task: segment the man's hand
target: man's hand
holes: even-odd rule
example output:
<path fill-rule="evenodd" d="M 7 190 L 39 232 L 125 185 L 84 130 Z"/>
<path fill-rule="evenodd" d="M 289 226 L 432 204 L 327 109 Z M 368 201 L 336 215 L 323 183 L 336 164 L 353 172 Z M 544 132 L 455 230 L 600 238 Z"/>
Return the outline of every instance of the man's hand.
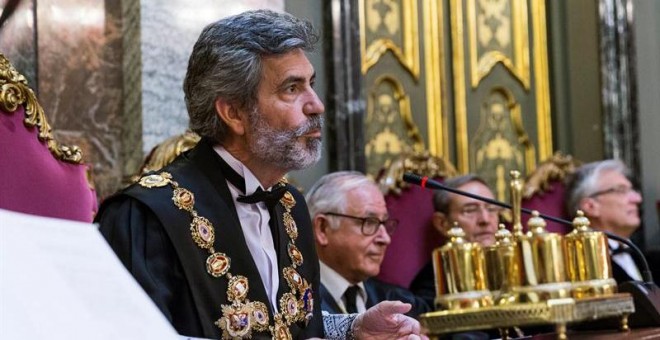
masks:
<path fill-rule="evenodd" d="M 365 313 L 359 314 L 353 324 L 353 333 L 356 339 L 408 339 L 412 340 L 417 339 L 429 339 L 420 333 L 420 325 L 418 321 L 403 314 L 409 311 L 413 307 L 409 304 L 398 301 L 384 301 L 368 309 Z"/>

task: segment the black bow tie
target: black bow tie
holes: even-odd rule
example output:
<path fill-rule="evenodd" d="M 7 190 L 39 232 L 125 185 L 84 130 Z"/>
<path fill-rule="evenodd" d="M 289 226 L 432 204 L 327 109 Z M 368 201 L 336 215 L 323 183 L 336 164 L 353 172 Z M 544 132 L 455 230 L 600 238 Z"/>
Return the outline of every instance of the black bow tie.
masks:
<path fill-rule="evenodd" d="M 272 191 L 264 191 L 260 186 L 252 195 L 239 195 L 236 201 L 243 203 L 252 204 L 260 202 L 263 202 L 270 208 L 276 205 L 279 200 L 280 200 L 287 190 L 286 186 L 280 183 L 279 183 L 270 190 Z"/>
<path fill-rule="evenodd" d="M 252 195 L 239 195 L 237 201 L 241 203 L 252 204 L 260 202 L 264 202 L 269 209 L 275 206 L 287 191 L 285 183 L 278 183 L 269 191 L 264 191 L 260 186 Z M 244 178 L 228 165 L 221 157 L 217 157 L 219 166 L 221 171 L 227 180 L 235 186 L 240 192 L 245 193 L 246 191 L 246 187 Z"/>

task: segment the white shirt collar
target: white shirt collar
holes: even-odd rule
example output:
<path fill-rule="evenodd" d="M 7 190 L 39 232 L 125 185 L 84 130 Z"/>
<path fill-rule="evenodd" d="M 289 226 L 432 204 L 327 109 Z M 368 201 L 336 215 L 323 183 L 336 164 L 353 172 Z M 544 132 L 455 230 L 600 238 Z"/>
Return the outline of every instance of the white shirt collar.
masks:
<path fill-rule="evenodd" d="M 227 164 L 235 171 L 244 178 L 245 182 L 245 195 L 249 195 L 254 193 L 261 185 L 259 181 L 253 173 L 242 163 L 238 160 L 232 155 L 221 145 L 215 145 L 214 149 Z M 241 192 L 242 188 L 235 188 Z"/>
<path fill-rule="evenodd" d="M 321 282 L 326 288 L 334 300 L 343 308 L 344 306 L 342 298 L 347 288 L 352 285 L 351 283 L 330 267 L 321 261 L 319 261 L 320 265 L 320 270 Z M 361 282 L 356 285 L 360 288 L 359 293 L 363 301 L 366 301 L 366 290 L 363 282 Z"/>

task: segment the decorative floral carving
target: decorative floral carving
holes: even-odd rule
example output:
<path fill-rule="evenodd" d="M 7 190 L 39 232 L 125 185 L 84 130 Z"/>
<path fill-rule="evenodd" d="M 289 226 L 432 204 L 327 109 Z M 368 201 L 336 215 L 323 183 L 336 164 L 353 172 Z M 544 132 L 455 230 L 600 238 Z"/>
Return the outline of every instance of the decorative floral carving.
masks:
<path fill-rule="evenodd" d="M 12 113 L 16 111 L 20 105 L 24 105 L 25 109 L 25 116 L 24 123 L 27 128 L 37 127 L 39 140 L 46 143 L 50 151 L 56 158 L 66 162 L 77 164 L 82 163 L 82 150 L 77 146 L 68 146 L 60 144 L 54 140 L 51 132 L 51 128 L 46 118 L 42 107 L 38 102 L 34 93 L 29 87 L 26 78 L 17 71 L 4 55 L 0 53 L 0 108 L 7 113 Z"/>
<path fill-rule="evenodd" d="M 551 188 L 551 183 L 555 181 L 562 181 L 571 174 L 575 172 L 576 168 L 580 166 L 582 162 L 574 159 L 571 155 L 564 155 L 558 151 L 551 157 L 539 164 L 535 171 L 529 175 L 525 182 L 525 186 L 523 190 L 523 197 L 527 199 L 535 195 L 544 193 Z"/>
<path fill-rule="evenodd" d="M 440 157 L 430 155 L 428 151 L 423 151 L 410 154 L 404 154 L 399 158 L 385 166 L 378 177 L 377 181 L 381 191 L 385 194 L 392 192 L 396 194 L 400 194 L 402 189 L 408 187 L 407 183 L 403 181 L 403 174 L 407 172 L 412 172 L 419 175 L 433 178 L 442 177 L 451 177 L 457 174 L 455 167 L 448 161 Z"/>

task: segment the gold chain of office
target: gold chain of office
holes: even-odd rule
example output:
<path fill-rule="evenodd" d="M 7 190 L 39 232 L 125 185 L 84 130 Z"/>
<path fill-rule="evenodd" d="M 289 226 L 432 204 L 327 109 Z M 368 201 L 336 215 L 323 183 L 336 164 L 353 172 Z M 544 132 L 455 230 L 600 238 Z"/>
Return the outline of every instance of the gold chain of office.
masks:
<path fill-rule="evenodd" d="M 225 277 L 228 281 L 227 300 L 231 303 L 221 305 L 222 316 L 214 323 L 223 331 L 223 339 L 250 338 L 253 332 L 269 331 L 273 339 L 282 340 L 292 338 L 289 328 L 291 324 L 302 321 L 309 322 L 312 316 L 313 308 L 312 286 L 295 270 L 303 263 L 303 256 L 295 244 L 298 234 L 296 223 L 291 214 L 292 209 L 296 203 L 295 199 L 288 190 L 280 200 L 285 210 L 283 214 L 283 223 L 289 239 L 288 248 L 288 254 L 292 264 L 283 269 L 283 275 L 286 280 L 290 290 L 279 299 L 279 312 L 275 313 L 271 322 L 266 304 L 260 301 L 250 301 L 247 297 L 249 289 L 249 283 L 246 276 L 230 274 L 231 258 L 225 254 L 214 249 L 215 231 L 213 224 L 206 218 L 198 214 L 194 207 L 195 199 L 192 192 L 179 186 L 170 173 L 165 172 L 143 176 L 138 183 L 145 188 L 162 187 L 170 184 L 173 190 L 172 200 L 179 209 L 187 211 L 191 217 L 190 229 L 192 238 L 198 247 L 207 250 L 210 254 L 206 261 L 206 269 L 209 275 L 215 278 Z"/>

